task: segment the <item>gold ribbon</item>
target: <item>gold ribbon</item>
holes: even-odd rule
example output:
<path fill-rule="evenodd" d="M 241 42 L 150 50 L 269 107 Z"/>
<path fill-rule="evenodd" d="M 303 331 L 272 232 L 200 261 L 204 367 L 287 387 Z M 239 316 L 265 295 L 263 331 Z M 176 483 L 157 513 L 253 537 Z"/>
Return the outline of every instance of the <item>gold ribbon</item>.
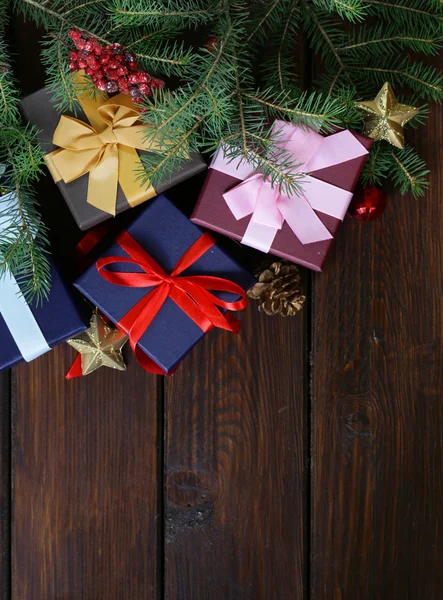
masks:
<path fill-rule="evenodd" d="M 139 113 L 130 96 L 121 94 L 108 99 L 97 94 L 96 98 L 83 96 L 78 98 L 90 125 L 70 116 L 62 115 L 53 136 L 53 144 L 60 147 L 44 157 L 55 182 L 62 180 L 67 184 L 89 172 L 87 202 L 93 206 L 112 215 L 116 215 L 116 203 L 119 183 L 129 205 L 133 207 L 157 195 L 151 184 L 147 189 L 135 180 L 135 170 L 143 168 L 136 149 L 154 151 L 159 149 L 159 143 L 149 138 L 149 126 L 138 124 Z M 80 70 L 74 76 L 79 84 L 84 73 Z"/>

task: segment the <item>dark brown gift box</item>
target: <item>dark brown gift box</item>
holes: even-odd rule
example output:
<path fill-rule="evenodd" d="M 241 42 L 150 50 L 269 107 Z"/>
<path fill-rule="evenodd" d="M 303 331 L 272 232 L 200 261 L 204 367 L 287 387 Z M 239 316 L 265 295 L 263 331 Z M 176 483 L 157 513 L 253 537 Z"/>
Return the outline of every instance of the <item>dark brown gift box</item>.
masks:
<path fill-rule="evenodd" d="M 251 218 L 249 215 L 237 221 L 222 195 L 236 186 L 243 180 L 210 167 L 202 190 L 191 218 L 194 223 L 232 238 L 241 242 Z M 306 267 L 316 271 L 321 271 L 334 239 L 307 244 L 303 244 L 296 236 L 285 221 L 281 230 L 277 232 L 271 247 L 270 253 Z M 351 192 L 354 190 L 366 159 L 365 155 L 331 167 L 316 171 L 314 177 Z M 334 238 L 342 222 L 337 218 L 315 211 L 318 216 Z M 353 134 L 368 151 L 372 147 L 373 140 L 352 131 Z"/>
<path fill-rule="evenodd" d="M 42 89 L 23 99 L 21 103 L 22 109 L 26 119 L 40 131 L 38 138 L 44 152 L 49 153 L 57 148 L 52 143 L 53 134 L 61 117 L 50 100 L 50 93 L 46 89 Z M 112 217 L 113 216 L 87 203 L 88 173 L 68 184 L 61 181 L 57 184 L 80 229 L 86 230 Z M 206 169 L 206 164 L 200 154 L 192 153 L 190 159 L 174 172 L 168 181 L 163 183 L 155 188 L 158 194 L 188 179 Z M 117 197 L 116 210 L 117 215 L 130 207 L 119 185 Z M 83 112 L 79 110 L 78 114 L 64 113 L 89 123 Z M 139 151 L 140 156 L 148 153 L 144 151 Z"/>

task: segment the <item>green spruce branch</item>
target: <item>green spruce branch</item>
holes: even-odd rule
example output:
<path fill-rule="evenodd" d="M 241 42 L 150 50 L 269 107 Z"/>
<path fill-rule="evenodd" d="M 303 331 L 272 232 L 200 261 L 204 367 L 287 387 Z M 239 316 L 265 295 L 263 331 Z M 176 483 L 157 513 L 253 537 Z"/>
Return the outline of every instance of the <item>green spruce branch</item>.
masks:
<path fill-rule="evenodd" d="M 337 126 L 362 128 L 360 117 L 355 108 L 355 99 L 373 99 L 385 81 L 389 81 L 405 103 L 440 102 L 443 96 L 443 80 L 441 70 L 427 64 L 420 57 L 439 53 L 443 44 L 443 7 L 435 0 L 222 0 L 13 0 L 14 7 L 43 26 L 50 36 L 44 46 L 43 55 L 49 85 L 60 110 L 71 106 L 77 92 L 67 69 L 67 60 L 70 44 L 64 44 L 69 28 L 77 28 L 106 45 L 118 42 L 135 53 L 143 69 L 167 79 L 169 91 L 158 91 L 152 101 L 146 98 L 142 120 L 149 124 L 159 147 L 159 151 L 144 158 L 144 172 L 139 174 L 142 183 L 163 181 L 185 158 L 187 152 L 214 151 L 221 142 L 229 158 L 248 160 L 278 187 L 299 193 L 304 175 L 297 172 L 294 158 L 282 154 L 270 126 L 274 119 L 283 119 L 302 127 L 314 127 L 330 133 Z M 362 172 L 362 181 L 373 185 L 392 180 L 401 190 L 419 195 L 426 187 L 426 166 L 412 150 L 398 151 L 387 144 L 376 142 Z M 295 66 L 299 54 L 296 42 L 306 38 L 313 54 L 321 64 L 322 76 L 309 91 L 301 89 Z M 14 111 L 8 80 L 0 78 L 0 108 L 7 101 Z M 415 125 L 422 126 L 425 110 L 421 110 Z M 210 37 L 216 38 L 210 46 L 206 44 Z"/>

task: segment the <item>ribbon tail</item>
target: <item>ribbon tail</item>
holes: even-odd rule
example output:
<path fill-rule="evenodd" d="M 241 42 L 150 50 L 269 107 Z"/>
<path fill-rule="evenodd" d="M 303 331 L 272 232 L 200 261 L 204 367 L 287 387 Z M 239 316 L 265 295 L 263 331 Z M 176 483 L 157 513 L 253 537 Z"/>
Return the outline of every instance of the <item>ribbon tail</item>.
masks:
<path fill-rule="evenodd" d="M 313 209 L 343 221 L 354 193 L 345 190 L 323 181 L 314 177 L 307 177 L 306 182 L 305 195 L 310 205 Z"/>
<path fill-rule="evenodd" d="M 265 253 L 268 253 L 273 243 L 275 237 L 279 229 L 274 227 L 269 227 L 256 222 L 251 218 L 241 242 L 246 245 L 252 247 Z"/>
<path fill-rule="evenodd" d="M 80 353 L 76 358 L 67 374 L 66 373 L 65 379 L 68 380 L 79 377 L 83 376 L 82 365 L 82 357 Z"/>
<path fill-rule="evenodd" d="M 102 159 L 89 174 L 89 182 L 88 187 L 87 202 L 96 208 L 109 214 L 115 216 L 116 212 L 116 203 L 118 187 L 118 151 L 116 145 L 108 145 L 105 150 Z"/>
<path fill-rule="evenodd" d="M 47 352 L 51 349 L 48 344 L 43 334 L 35 317 L 21 292 L 19 285 L 11 272 L 7 270 L 0 279 L 0 314 L 5 322 L 20 353 L 25 361 L 29 362 Z"/>
<path fill-rule="evenodd" d="M 301 196 L 295 198 L 284 195 L 280 195 L 278 201 L 279 208 L 283 216 L 291 229 L 300 241 L 304 244 L 308 244 L 332 239 L 333 237 L 317 215 L 305 197 Z"/>
<path fill-rule="evenodd" d="M 119 145 L 118 150 L 118 158 L 119 162 L 118 169 L 118 180 L 129 206 L 134 207 L 156 196 L 157 192 L 151 184 L 147 186 L 137 179 L 137 172 L 143 172 L 143 167 L 140 158 L 136 150 L 132 147 Z"/>

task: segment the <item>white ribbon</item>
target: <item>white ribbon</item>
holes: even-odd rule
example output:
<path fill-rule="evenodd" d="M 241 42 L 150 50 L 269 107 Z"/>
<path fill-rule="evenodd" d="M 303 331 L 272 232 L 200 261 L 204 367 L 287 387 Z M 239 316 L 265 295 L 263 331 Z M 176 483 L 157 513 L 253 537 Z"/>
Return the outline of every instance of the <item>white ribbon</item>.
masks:
<path fill-rule="evenodd" d="M 0 280 L 0 312 L 24 360 L 29 362 L 50 350 L 45 338 L 14 277 L 8 269 Z M 11 224 L 11 216 L 6 217 L 18 210 L 15 193 L 11 193 L 1 198 L 0 203 L 0 210 L 3 214 L 0 218 L 0 235 Z"/>

